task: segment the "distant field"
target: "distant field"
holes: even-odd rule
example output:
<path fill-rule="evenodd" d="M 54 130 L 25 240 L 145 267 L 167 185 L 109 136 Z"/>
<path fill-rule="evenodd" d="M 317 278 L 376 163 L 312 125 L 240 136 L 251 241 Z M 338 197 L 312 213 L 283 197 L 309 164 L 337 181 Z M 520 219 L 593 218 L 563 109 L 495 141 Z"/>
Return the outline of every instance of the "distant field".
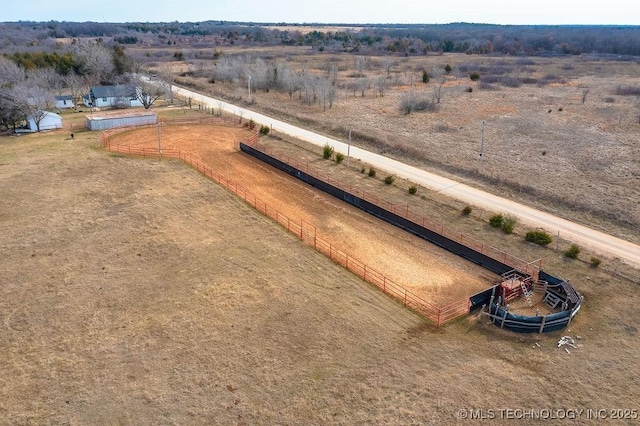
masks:
<path fill-rule="evenodd" d="M 636 229 L 640 224 L 640 143 L 637 137 L 640 113 L 636 97 L 625 95 L 621 87 L 640 88 L 640 63 L 631 61 L 603 60 L 597 57 L 584 56 L 516 58 L 505 56 L 481 56 L 454 54 L 420 57 L 364 57 L 367 65 L 359 73 L 354 54 L 326 54 L 310 51 L 284 54 L 277 48 L 255 52 L 275 62 L 283 61 L 294 70 L 305 68 L 321 77 L 334 65 L 337 70 L 337 95 L 332 107 L 324 109 L 318 102 L 306 103 L 298 92 L 293 96 L 275 90 L 255 92 L 249 107 L 245 83 L 207 82 L 207 61 L 190 60 L 193 74 L 178 77 L 177 83 L 194 84 L 202 91 L 345 140 L 351 129 L 353 143 L 416 165 L 451 176 L 635 242 L 640 242 Z M 438 88 L 441 100 L 433 112 L 402 113 L 399 107 L 406 92 L 432 103 Z M 433 77 L 426 85 L 422 81 L 423 69 L 431 73 L 434 68 L 442 73 L 442 85 Z M 390 84 L 382 97 L 376 87 L 376 79 L 385 75 Z M 485 124 L 483 162 L 478 162 L 483 120 Z M 474 82 L 468 77 L 473 70 L 479 70 L 480 79 Z M 363 92 L 356 87 L 363 78 L 369 80 Z M 225 50 L 226 54 L 241 53 L 243 48 Z M 453 68 L 448 74 L 443 71 L 447 63 Z"/>

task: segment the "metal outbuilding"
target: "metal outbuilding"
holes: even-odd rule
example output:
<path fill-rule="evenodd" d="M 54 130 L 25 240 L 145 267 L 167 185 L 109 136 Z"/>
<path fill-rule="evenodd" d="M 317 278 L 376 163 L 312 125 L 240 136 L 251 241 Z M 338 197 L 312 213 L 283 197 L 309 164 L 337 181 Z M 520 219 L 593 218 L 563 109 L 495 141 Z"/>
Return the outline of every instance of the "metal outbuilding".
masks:
<path fill-rule="evenodd" d="M 121 127 L 131 127 L 157 124 L 157 115 L 155 112 L 147 110 L 139 111 L 129 111 L 120 111 L 98 112 L 86 116 L 86 127 L 90 130 L 103 130 Z"/>

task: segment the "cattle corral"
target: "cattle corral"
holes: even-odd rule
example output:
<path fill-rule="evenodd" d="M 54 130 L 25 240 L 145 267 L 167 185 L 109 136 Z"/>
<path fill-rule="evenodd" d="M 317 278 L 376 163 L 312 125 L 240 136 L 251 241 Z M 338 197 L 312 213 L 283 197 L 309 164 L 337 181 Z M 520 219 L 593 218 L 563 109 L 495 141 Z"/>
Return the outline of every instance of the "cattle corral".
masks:
<path fill-rule="evenodd" d="M 253 132 L 229 126 L 186 123 L 181 125 L 160 126 L 162 150 L 172 149 L 188 153 L 224 176 L 259 197 L 264 203 L 297 223 L 305 223 L 321 236 L 351 256 L 385 275 L 427 302 L 444 305 L 465 300 L 471 295 L 492 285 L 499 277 L 444 250 L 368 215 L 356 208 L 335 200 L 321 191 L 309 187 L 284 173 L 265 165 L 234 148 L 234 141 L 249 138 Z M 158 128 L 133 129 L 110 137 L 110 143 L 135 149 L 147 148 L 151 153 L 158 148 Z"/>

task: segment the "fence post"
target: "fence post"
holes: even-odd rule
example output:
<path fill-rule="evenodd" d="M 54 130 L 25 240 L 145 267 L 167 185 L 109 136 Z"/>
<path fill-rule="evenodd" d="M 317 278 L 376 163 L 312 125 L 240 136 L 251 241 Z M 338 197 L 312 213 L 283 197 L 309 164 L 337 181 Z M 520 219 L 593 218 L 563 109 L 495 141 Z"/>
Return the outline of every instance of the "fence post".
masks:
<path fill-rule="evenodd" d="M 544 328 L 546 321 L 546 316 L 543 316 L 541 323 L 541 325 L 539 329 L 539 334 L 543 333 Z"/>
<path fill-rule="evenodd" d="M 506 319 L 506 317 L 508 313 L 508 306 L 509 305 L 505 306 L 503 318 L 502 319 L 500 328 L 502 329 L 504 326 Z"/>

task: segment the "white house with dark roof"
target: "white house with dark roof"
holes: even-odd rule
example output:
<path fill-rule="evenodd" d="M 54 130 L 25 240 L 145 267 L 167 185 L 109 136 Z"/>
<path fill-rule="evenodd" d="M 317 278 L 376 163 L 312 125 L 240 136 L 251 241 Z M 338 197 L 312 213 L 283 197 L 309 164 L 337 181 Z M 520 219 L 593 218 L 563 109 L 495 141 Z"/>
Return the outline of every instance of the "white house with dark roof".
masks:
<path fill-rule="evenodd" d="M 57 110 L 63 109 L 67 109 L 74 108 L 75 104 L 74 103 L 73 97 L 69 95 L 64 95 L 60 96 L 55 96 L 54 101 L 55 106 Z"/>
<path fill-rule="evenodd" d="M 112 86 L 96 86 L 92 87 L 89 94 L 83 96 L 83 102 L 87 107 L 110 108 L 123 108 L 143 106 L 139 99 L 138 95 L 142 89 L 133 85 L 114 85 Z"/>

